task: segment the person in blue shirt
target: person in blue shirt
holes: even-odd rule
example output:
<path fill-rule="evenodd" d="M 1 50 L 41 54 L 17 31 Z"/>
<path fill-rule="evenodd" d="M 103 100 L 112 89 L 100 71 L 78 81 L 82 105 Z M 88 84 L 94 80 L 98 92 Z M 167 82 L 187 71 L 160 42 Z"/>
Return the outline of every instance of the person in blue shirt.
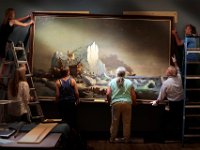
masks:
<path fill-rule="evenodd" d="M 77 85 L 75 79 L 70 76 L 70 71 L 69 67 L 65 67 L 62 71 L 61 69 L 61 74 L 62 78 L 57 80 L 56 81 L 56 100 L 58 103 L 59 111 L 62 118 L 64 122 L 68 123 L 71 128 L 76 128 L 76 106 L 79 102 L 79 94 Z"/>
<path fill-rule="evenodd" d="M 121 118 L 119 117 L 122 117 L 123 129 L 123 139 L 125 143 L 128 143 L 130 140 L 131 127 L 132 109 L 132 104 L 133 106 L 136 102 L 136 95 L 134 89 L 133 84 L 131 80 L 125 78 L 126 73 L 126 69 L 123 67 L 118 67 L 116 71 L 116 75 L 118 76 L 110 81 L 108 86 L 106 96 L 107 94 L 107 99 L 111 106 L 112 118 L 112 120 L 110 130 L 111 135 L 110 140 L 111 143 L 116 142 L 117 142 L 118 139 L 117 136 L 119 124 Z"/>

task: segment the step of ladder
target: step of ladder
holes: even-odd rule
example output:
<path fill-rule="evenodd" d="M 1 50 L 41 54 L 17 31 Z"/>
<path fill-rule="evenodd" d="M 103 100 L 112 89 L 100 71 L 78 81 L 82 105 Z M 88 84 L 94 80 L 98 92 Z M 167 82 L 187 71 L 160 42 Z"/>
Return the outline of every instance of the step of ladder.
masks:
<path fill-rule="evenodd" d="M 34 76 L 30 73 L 25 75 L 27 76 L 25 77 L 30 77 Z"/>
<path fill-rule="evenodd" d="M 14 50 L 17 51 L 24 51 L 24 47 L 14 47 Z"/>
<path fill-rule="evenodd" d="M 200 61 L 196 61 L 198 62 L 187 62 L 187 64 L 200 64 Z"/>
<path fill-rule="evenodd" d="M 35 120 L 35 119 L 39 119 L 43 120 L 44 116 L 43 115 L 41 116 L 32 116 L 31 118 Z"/>
<path fill-rule="evenodd" d="M 191 118 L 192 117 L 199 117 L 200 119 L 200 114 L 187 114 L 184 116 L 189 117 Z"/>
<path fill-rule="evenodd" d="M 186 91 L 200 91 L 200 88 L 187 88 Z"/>
<path fill-rule="evenodd" d="M 37 90 L 34 88 L 30 88 L 31 91 Z"/>
<path fill-rule="evenodd" d="M 16 62 L 12 61 L 7 61 L 5 60 L 1 63 L 4 64 L 14 64 Z"/>
<path fill-rule="evenodd" d="M 187 48 L 187 54 L 192 53 L 200 53 L 200 48 Z"/>
<path fill-rule="evenodd" d="M 200 137 L 200 134 L 185 134 L 184 137 L 187 138 L 195 138 L 193 137 L 197 138 Z"/>
<path fill-rule="evenodd" d="M 18 64 L 27 64 L 27 61 L 25 60 L 20 60 L 19 59 Z"/>
<path fill-rule="evenodd" d="M 199 126 L 197 127 L 189 127 L 189 130 L 199 130 L 200 132 L 200 127 Z"/>
<path fill-rule="evenodd" d="M 185 105 L 185 108 L 193 108 L 191 109 L 196 108 L 200 108 L 200 105 Z"/>
<path fill-rule="evenodd" d="M 186 103 L 184 104 L 189 105 L 200 105 L 200 100 L 198 99 L 191 101 L 186 101 Z"/>
<path fill-rule="evenodd" d="M 200 79 L 200 76 L 198 75 L 188 75 L 187 74 L 186 79 Z"/>
<path fill-rule="evenodd" d="M 40 102 L 36 101 L 35 101 L 27 103 L 30 105 L 32 105 L 40 104 Z"/>

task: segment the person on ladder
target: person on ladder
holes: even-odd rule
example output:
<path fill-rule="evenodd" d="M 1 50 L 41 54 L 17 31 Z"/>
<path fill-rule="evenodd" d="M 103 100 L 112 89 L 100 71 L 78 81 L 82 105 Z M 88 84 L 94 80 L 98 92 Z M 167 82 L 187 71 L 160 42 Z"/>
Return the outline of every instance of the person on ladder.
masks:
<path fill-rule="evenodd" d="M 184 75 L 185 61 L 185 60 L 189 62 L 198 62 L 200 59 L 200 55 L 197 53 L 191 53 L 187 54 L 187 56 L 185 59 L 185 47 L 190 48 L 196 48 L 196 47 L 198 43 L 196 40 L 195 36 L 198 35 L 197 31 L 195 26 L 191 24 L 187 24 L 185 27 L 184 32 L 184 38 L 180 38 L 176 30 L 177 29 L 173 29 L 172 31 L 172 35 L 175 39 L 175 41 L 177 45 L 178 50 L 176 55 L 178 64 L 180 68 L 180 70 L 182 74 L 182 76 Z M 195 72 L 199 69 L 195 68 L 194 68 L 192 69 L 196 71 Z M 191 38 L 188 38 L 189 37 Z"/>
<path fill-rule="evenodd" d="M 35 22 L 32 19 L 28 22 L 23 22 L 31 18 L 31 15 L 28 15 L 24 17 L 15 19 L 15 10 L 12 8 L 8 8 L 5 12 L 4 18 L 2 23 L 0 27 L 0 58 L 0 62 L 1 68 L 0 77 L 2 77 L 2 75 L 5 71 L 6 70 L 6 66 L 4 65 L 2 65 L 2 63 L 6 56 L 6 47 L 7 43 L 9 40 L 9 38 L 13 31 L 16 26 L 26 27 L 33 24 Z M 2 80 L 1 81 L 2 83 Z"/>

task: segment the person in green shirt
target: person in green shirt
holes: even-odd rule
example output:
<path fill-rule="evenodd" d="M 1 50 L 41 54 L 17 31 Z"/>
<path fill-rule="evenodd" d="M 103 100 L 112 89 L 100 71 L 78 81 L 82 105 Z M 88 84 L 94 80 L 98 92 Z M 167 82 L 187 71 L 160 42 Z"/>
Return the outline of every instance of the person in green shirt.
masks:
<path fill-rule="evenodd" d="M 125 78 L 126 73 L 126 69 L 123 67 L 118 67 L 116 71 L 116 78 L 115 78 L 110 81 L 108 86 L 106 96 L 107 94 L 107 99 L 111 106 L 112 118 L 112 120 L 110 130 L 111 137 L 110 138 L 110 143 L 117 142 L 118 139 L 117 136 L 119 124 L 119 122 L 122 116 L 123 130 L 123 140 L 126 144 L 127 143 L 130 141 L 131 124 L 132 112 L 132 104 L 133 106 L 136 102 L 136 95 L 134 89 L 133 84 L 131 80 Z"/>

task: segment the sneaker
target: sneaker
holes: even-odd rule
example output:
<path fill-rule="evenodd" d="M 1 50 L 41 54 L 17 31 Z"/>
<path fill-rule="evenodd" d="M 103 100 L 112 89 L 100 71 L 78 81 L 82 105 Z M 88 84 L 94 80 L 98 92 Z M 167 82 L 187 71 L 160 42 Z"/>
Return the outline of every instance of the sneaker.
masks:
<path fill-rule="evenodd" d="M 123 143 L 128 143 L 132 142 L 128 139 L 123 141 L 125 142 Z"/>
<path fill-rule="evenodd" d="M 123 138 L 123 142 L 126 143 L 130 143 L 130 139 L 129 138 L 127 139 L 128 138 Z"/>
<path fill-rule="evenodd" d="M 114 139 L 115 143 L 117 143 L 121 142 L 121 138 L 116 138 Z"/>
<path fill-rule="evenodd" d="M 121 139 L 119 138 L 110 138 L 109 142 L 112 143 L 117 143 L 121 142 Z"/>
<path fill-rule="evenodd" d="M 114 143 L 114 138 L 110 138 L 109 141 L 110 143 Z"/>

